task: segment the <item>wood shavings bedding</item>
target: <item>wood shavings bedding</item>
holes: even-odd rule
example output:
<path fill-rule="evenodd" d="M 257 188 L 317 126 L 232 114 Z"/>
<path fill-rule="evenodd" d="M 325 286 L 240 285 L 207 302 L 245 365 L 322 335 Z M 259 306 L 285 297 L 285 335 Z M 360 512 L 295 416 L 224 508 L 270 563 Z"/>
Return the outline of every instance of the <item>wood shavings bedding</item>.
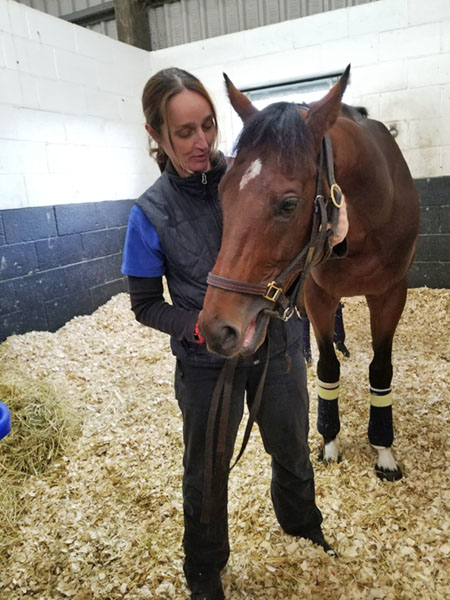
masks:
<path fill-rule="evenodd" d="M 47 380 L 67 393 L 66 401 L 78 411 L 83 423 L 81 436 L 45 475 L 31 477 L 23 486 L 20 499 L 27 507 L 17 524 L 17 540 L 0 566 L 0 599 L 54 600 L 185 599 L 189 598 L 182 571 L 182 424 L 172 385 L 174 363 L 167 336 L 138 325 L 129 309 L 128 295 L 119 294 L 90 316 L 76 318 L 55 333 L 35 332 L 10 338 L 0 346 L 2 372 L 21 371 L 36 379 Z M 255 427 L 247 451 L 230 478 L 230 520 L 231 558 L 222 578 L 227 599 L 294 600 L 301 598 L 336 600 L 414 599 L 441 600 L 450 598 L 449 556 L 450 452 L 448 440 L 449 322 L 450 290 L 411 289 L 394 344 L 394 391 L 395 455 L 403 467 L 404 478 L 396 483 L 381 482 L 374 474 L 375 455 L 367 441 L 369 402 L 368 366 L 371 356 L 367 307 L 361 298 L 344 299 L 344 316 L 350 359 L 341 359 L 341 434 L 342 464 L 325 467 L 316 459 L 321 440 L 316 431 L 315 368 L 307 369 L 311 401 L 311 426 L 310 443 L 315 471 L 318 504 L 324 516 L 324 534 L 341 556 L 335 560 L 307 541 L 283 534 L 276 521 L 270 501 L 270 459 L 264 452 L 258 431 Z"/>

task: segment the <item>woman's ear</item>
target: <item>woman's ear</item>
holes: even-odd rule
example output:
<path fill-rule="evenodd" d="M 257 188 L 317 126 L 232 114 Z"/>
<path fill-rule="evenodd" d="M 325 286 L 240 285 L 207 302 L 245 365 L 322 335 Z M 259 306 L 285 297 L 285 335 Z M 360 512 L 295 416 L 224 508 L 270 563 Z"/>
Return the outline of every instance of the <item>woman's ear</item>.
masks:
<path fill-rule="evenodd" d="M 147 123 L 145 124 L 145 128 L 147 132 L 157 144 L 160 144 L 161 138 L 153 128 Z"/>

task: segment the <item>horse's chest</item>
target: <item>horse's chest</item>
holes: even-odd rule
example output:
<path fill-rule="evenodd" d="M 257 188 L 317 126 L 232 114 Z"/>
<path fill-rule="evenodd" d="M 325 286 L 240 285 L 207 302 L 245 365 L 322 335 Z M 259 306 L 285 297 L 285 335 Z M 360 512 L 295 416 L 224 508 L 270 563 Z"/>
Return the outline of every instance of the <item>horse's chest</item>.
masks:
<path fill-rule="evenodd" d="M 359 258 L 348 257 L 341 259 L 332 259 L 312 270 L 312 276 L 316 283 L 332 295 L 337 297 L 361 295 L 369 295 L 382 293 L 390 287 L 397 271 L 392 263 L 385 260 L 381 256 L 372 255 Z"/>

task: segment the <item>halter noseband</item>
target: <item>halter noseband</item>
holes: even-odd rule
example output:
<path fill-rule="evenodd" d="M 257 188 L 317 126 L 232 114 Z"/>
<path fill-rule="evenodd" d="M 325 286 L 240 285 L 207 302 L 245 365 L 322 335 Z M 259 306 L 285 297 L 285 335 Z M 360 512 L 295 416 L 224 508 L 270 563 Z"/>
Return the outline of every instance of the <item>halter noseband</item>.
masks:
<path fill-rule="evenodd" d="M 343 204 L 343 196 L 340 186 L 335 182 L 331 141 L 329 135 L 325 135 L 322 142 L 319 158 L 319 166 L 313 212 L 312 232 L 308 243 L 282 272 L 277 278 L 269 283 L 255 283 L 242 281 L 216 275 L 210 272 L 207 277 L 207 284 L 217 288 L 239 293 L 261 296 L 265 299 L 273 303 L 273 310 L 267 310 L 266 313 L 286 321 L 290 318 L 296 309 L 297 300 L 304 282 L 312 266 L 328 259 L 332 252 L 331 235 L 335 230 L 338 222 L 339 210 Z M 326 201 L 323 190 L 323 181 L 324 161 L 326 165 L 326 170 L 329 187 L 329 195 Z M 287 297 L 287 293 L 296 281 L 294 288 Z"/>

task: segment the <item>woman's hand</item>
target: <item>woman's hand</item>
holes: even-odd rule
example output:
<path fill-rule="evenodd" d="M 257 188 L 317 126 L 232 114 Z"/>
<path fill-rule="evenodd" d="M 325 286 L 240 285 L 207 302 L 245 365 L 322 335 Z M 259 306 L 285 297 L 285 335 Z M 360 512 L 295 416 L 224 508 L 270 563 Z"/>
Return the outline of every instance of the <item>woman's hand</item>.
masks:
<path fill-rule="evenodd" d="M 337 226 L 335 231 L 332 236 L 331 243 L 332 247 L 340 243 L 344 240 L 347 235 L 349 227 L 347 213 L 345 197 L 343 194 L 342 199 L 342 205 L 339 210 L 339 214 Z"/>

